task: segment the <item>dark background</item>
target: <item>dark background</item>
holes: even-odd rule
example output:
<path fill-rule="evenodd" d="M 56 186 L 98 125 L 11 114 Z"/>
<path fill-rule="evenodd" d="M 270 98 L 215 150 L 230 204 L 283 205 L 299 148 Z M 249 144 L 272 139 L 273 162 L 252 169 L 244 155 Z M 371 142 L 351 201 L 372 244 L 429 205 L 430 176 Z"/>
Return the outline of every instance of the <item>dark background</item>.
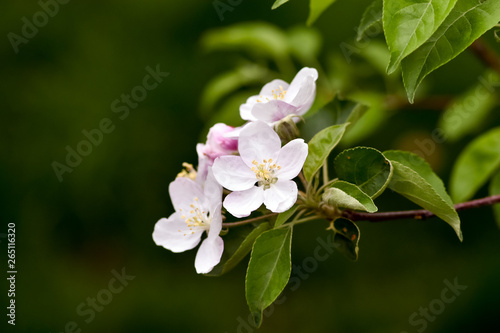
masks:
<path fill-rule="evenodd" d="M 110 0 L 106 1 L 69 1 L 44 27 L 15 53 L 6 35 L 10 32 L 21 34 L 23 16 L 30 18 L 41 9 L 36 1 L 2 4 L 1 12 L 0 115 L 0 217 L 4 236 L 9 223 L 16 223 L 16 327 L 6 325 L 7 283 L 2 283 L 2 332 L 63 332 L 68 322 L 74 321 L 82 332 L 251 332 L 244 292 L 245 262 L 224 277 L 212 278 L 197 275 L 193 267 L 196 250 L 176 255 L 154 244 L 151 236 L 156 221 L 173 213 L 167 188 L 184 161 L 197 164 L 195 146 L 204 128 L 211 125 L 200 114 L 200 99 L 205 85 L 215 76 L 234 67 L 235 52 L 206 53 L 200 46 L 200 37 L 210 29 L 247 21 L 266 21 L 284 29 L 303 24 L 307 17 L 308 1 L 293 1 L 271 12 L 272 1 L 243 1 L 220 19 L 210 1 Z M 426 221 L 397 221 L 374 224 L 361 222 L 360 258 L 354 264 L 335 252 L 302 279 L 299 289 L 285 291 L 286 302 L 274 306 L 259 332 L 416 332 L 423 325 L 410 326 L 409 317 L 441 296 L 446 280 L 468 287 L 427 326 L 426 332 L 480 332 L 498 329 L 500 267 L 498 257 L 500 233 L 494 221 L 490 207 L 462 213 L 464 243 L 460 243 L 449 226 L 437 219 Z M 439 111 L 407 110 L 390 114 L 384 126 L 359 143 L 377 148 L 415 150 L 415 138 L 428 138 L 438 119 Z M 322 15 L 315 26 L 324 39 L 321 62 L 328 63 L 333 54 L 339 54 L 341 41 L 353 42 L 355 28 L 368 1 L 339 1 Z M 458 93 L 470 85 L 484 68 L 467 52 L 426 80 L 435 93 Z M 51 165 L 55 161 L 65 163 L 67 145 L 74 149 L 85 138 L 81 131 L 96 129 L 103 118 L 111 119 L 115 127 L 71 173 L 65 173 L 60 183 Z M 157 67 L 171 74 L 122 120 L 111 109 L 111 102 L 141 83 L 147 67 Z M 293 241 L 293 264 L 300 266 L 328 234 L 326 222 L 296 226 Z M 135 276 L 88 324 L 76 308 L 108 287 L 114 271 Z M 439 144 L 432 156 L 425 156 L 447 183 L 451 164 L 470 137 L 456 143 Z M 376 201 L 381 210 L 414 208 L 412 204 L 389 192 Z M 7 271 L 6 238 L 0 238 L 3 260 L 2 271 Z M 486 127 L 500 124 L 497 116 Z M 260 85 L 248 89 L 248 97 Z M 477 197 L 488 194 L 483 188 Z"/>

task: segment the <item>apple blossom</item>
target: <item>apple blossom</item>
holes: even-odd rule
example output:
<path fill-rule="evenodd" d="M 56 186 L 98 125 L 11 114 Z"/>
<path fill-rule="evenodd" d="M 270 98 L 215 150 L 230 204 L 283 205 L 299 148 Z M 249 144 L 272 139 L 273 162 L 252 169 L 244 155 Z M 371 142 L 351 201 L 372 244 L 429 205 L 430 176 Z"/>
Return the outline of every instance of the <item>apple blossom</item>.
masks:
<path fill-rule="evenodd" d="M 200 243 L 204 231 L 208 235 L 202 242 L 195 259 L 195 266 L 197 273 L 208 273 L 219 263 L 224 247 L 223 241 L 219 234 L 222 227 L 221 203 L 222 199 L 222 188 L 214 178 L 213 173 L 209 170 L 204 187 L 189 178 L 179 177 L 169 185 L 169 192 L 175 211 L 169 218 L 162 218 L 156 223 L 153 234 L 153 239 L 156 244 L 176 253 L 192 249 Z"/>
<path fill-rule="evenodd" d="M 235 128 L 222 123 L 218 123 L 211 127 L 207 136 L 207 140 L 205 144 L 199 143 L 196 148 L 198 155 L 198 173 L 197 182 L 202 184 L 206 178 L 208 170 L 208 168 L 212 166 L 215 159 L 220 156 L 229 155 L 237 153 L 238 138 L 235 134 Z"/>
<path fill-rule="evenodd" d="M 318 77 L 317 69 L 305 67 L 300 70 L 290 84 L 284 81 L 277 79 L 266 84 L 261 90 L 259 95 L 251 96 L 246 102 L 240 106 L 240 115 L 244 120 L 253 121 L 261 120 L 271 125 L 289 115 L 296 115 L 300 116 L 306 113 L 310 108 L 315 98 L 316 90 L 316 86 L 315 82 Z"/>
<path fill-rule="evenodd" d="M 301 139 L 294 139 L 281 148 L 281 140 L 274 130 L 261 120 L 248 125 L 241 131 L 238 143 L 239 156 L 222 156 L 216 159 L 212 169 L 215 178 L 222 186 L 232 191 L 224 200 L 224 207 L 233 215 L 237 217 L 245 217 L 258 208 L 264 203 L 266 207 L 273 212 L 283 212 L 291 208 L 297 199 L 297 184 L 291 180 L 297 176 L 302 168 L 308 153 L 308 145 Z"/>

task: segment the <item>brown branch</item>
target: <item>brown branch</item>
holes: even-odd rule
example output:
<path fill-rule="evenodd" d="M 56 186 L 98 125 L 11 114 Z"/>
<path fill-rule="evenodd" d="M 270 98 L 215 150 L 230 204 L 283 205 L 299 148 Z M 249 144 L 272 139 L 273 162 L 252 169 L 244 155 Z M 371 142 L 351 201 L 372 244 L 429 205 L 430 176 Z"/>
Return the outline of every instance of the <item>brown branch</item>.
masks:
<path fill-rule="evenodd" d="M 411 219 L 424 220 L 435 216 L 435 214 L 427 210 L 421 210 L 399 211 L 392 212 L 372 213 L 366 213 L 347 210 L 344 210 L 341 216 L 352 221 L 362 221 L 377 222 L 401 219 Z M 492 205 L 500 202 L 500 194 L 458 204 L 455 205 L 455 209 L 458 211 L 479 207 Z"/>
<path fill-rule="evenodd" d="M 489 67 L 496 71 L 500 76 L 500 59 L 494 50 L 490 47 L 480 38 L 471 44 L 469 48 L 482 63 L 488 67 Z"/>
<path fill-rule="evenodd" d="M 272 213 L 270 214 L 264 215 L 253 218 L 247 219 L 242 221 L 227 223 L 222 223 L 222 227 L 225 228 L 240 226 L 248 224 L 254 222 L 262 220 L 278 215 L 278 213 Z"/>

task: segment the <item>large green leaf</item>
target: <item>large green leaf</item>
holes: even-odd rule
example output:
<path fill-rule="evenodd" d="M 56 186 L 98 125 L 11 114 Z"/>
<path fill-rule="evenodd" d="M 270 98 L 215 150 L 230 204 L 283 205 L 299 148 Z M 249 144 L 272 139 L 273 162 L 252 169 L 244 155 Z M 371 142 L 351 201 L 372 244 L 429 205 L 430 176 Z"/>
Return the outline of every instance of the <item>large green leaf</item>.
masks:
<path fill-rule="evenodd" d="M 392 173 L 392 165 L 384 156 L 381 152 L 373 148 L 363 147 L 358 147 L 345 150 L 335 158 L 334 165 L 338 178 L 357 185 L 362 191 L 371 197 L 375 198 L 383 192 L 389 183 Z"/>
<path fill-rule="evenodd" d="M 500 166 L 500 127 L 497 127 L 480 136 L 470 143 L 463 151 L 458 158 L 453 168 L 451 177 L 450 190 L 452 197 L 455 202 L 461 202 L 471 199 L 474 195 L 492 176 Z"/>
<path fill-rule="evenodd" d="M 476 133 L 485 122 L 490 112 L 494 108 L 496 101 L 496 95 L 485 88 L 482 82 L 475 85 L 467 92 L 453 101 L 451 105 L 447 107 L 445 111 L 442 115 L 439 122 L 438 127 L 442 129 L 444 134 L 449 141 L 456 141 L 468 134 Z M 483 77 L 493 78 L 495 82 L 500 81 L 500 77 L 492 71 L 487 71 Z"/>
<path fill-rule="evenodd" d="M 498 172 L 493 178 L 490 184 L 490 195 L 500 195 L 500 172 Z M 493 205 L 493 208 L 498 227 L 500 228 L 500 203 L 498 204 Z"/>
<path fill-rule="evenodd" d="M 443 183 L 430 167 L 423 159 L 416 155 L 408 152 L 394 151 L 388 151 L 383 153 L 392 163 L 394 170 L 392 179 L 388 187 L 398 193 L 425 209 L 430 211 L 450 225 L 455 231 L 460 240 L 464 240 L 462 234 L 460 227 L 460 220 L 451 200 L 447 194 Z"/>
<path fill-rule="evenodd" d="M 224 252 L 220 262 L 214 268 L 211 272 L 205 275 L 212 276 L 220 276 L 230 271 L 249 253 L 257 237 L 266 231 L 270 229 L 269 223 L 265 222 L 256 227 L 249 225 L 230 229 L 228 234 L 224 236 Z"/>
<path fill-rule="evenodd" d="M 402 61 L 403 78 L 409 101 L 413 102 L 416 89 L 424 78 L 431 72 L 450 61 L 463 51 L 473 42 L 487 31 L 496 25 L 500 20 L 500 6 L 497 0 L 487 0 L 483 1 L 475 0 L 458 0 L 454 8 L 436 32 L 421 46 Z"/>
<path fill-rule="evenodd" d="M 307 25 L 309 25 L 313 24 L 320 15 L 332 4 L 337 0 L 310 0 L 310 11 L 309 16 L 307 20 Z"/>
<path fill-rule="evenodd" d="M 308 145 L 309 146 L 308 155 L 303 168 L 305 177 L 309 182 L 314 175 L 321 167 L 330 153 L 340 141 L 348 124 L 344 124 L 340 125 L 331 126 L 317 133 L 310 141 Z"/>
<path fill-rule="evenodd" d="M 388 47 L 391 53 L 391 58 L 387 70 L 389 74 L 395 71 L 399 65 L 402 59 L 414 51 L 426 41 L 427 41 L 443 22 L 445 18 L 449 15 L 457 0 L 385 0 L 383 8 L 383 22 L 385 35 Z"/>
<path fill-rule="evenodd" d="M 333 241 L 335 249 L 342 253 L 346 257 L 354 261 L 358 259 L 358 255 L 359 249 L 358 245 L 360 236 L 360 231 L 356 224 L 348 220 L 344 219 L 338 219 L 333 222 L 333 228 L 335 233 L 333 237 Z"/>
<path fill-rule="evenodd" d="M 354 210 L 359 210 L 373 213 L 378 210 L 370 196 L 365 193 L 356 185 L 343 181 L 336 181 L 327 189 L 325 191 L 322 197 L 323 201 L 332 206 Z"/>
<path fill-rule="evenodd" d="M 365 10 L 362 16 L 359 26 L 357 30 L 357 41 L 361 41 L 365 35 L 369 37 L 373 37 L 373 33 L 369 33 L 371 29 L 382 32 L 382 26 L 383 0 L 374 0 Z"/>
<path fill-rule="evenodd" d="M 247 272 L 245 285 L 247 302 L 257 327 L 262 323 L 262 313 L 264 309 L 271 305 L 283 290 L 287 284 L 291 273 L 291 244 L 292 228 L 288 228 L 273 229 L 262 234 L 255 242 L 252 252 Z"/>

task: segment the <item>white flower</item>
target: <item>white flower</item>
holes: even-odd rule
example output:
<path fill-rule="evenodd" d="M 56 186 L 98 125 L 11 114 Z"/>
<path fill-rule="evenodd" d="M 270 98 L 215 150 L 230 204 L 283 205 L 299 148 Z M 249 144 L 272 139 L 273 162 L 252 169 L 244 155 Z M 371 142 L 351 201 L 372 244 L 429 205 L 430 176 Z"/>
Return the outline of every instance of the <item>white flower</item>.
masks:
<path fill-rule="evenodd" d="M 220 261 L 224 246 L 223 241 L 219 234 L 222 227 L 221 203 L 222 199 L 222 188 L 213 177 L 213 173 L 209 170 L 204 187 L 189 178 L 183 177 L 176 178 L 169 186 L 169 192 L 175 211 L 169 218 L 162 218 L 156 223 L 153 235 L 154 243 L 174 252 L 182 252 L 192 249 L 198 245 L 204 232 L 208 235 L 203 241 L 196 255 L 195 266 L 197 273 L 209 273 Z"/>
<path fill-rule="evenodd" d="M 302 168 L 308 153 L 308 145 L 301 139 L 295 139 L 281 148 L 281 142 L 279 136 L 264 122 L 258 121 L 248 125 L 241 131 L 238 144 L 240 156 L 221 156 L 215 160 L 212 170 L 217 181 L 224 187 L 232 191 L 224 200 L 224 207 L 233 215 L 237 217 L 245 217 L 258 208 L 264 203 L 267 208 L 273 212 L 283 212 L 291 208 L 296 201 L 298 189 L 296 183 L 291 180 L 297 176 Z"/>
<path fill-rule="evenodd" d="M 196 148 L 198 155 L 198 174 L 197 181 L 199 184 L 203 184 L 207 176 L 208 169 L 212 166 L 215 159 L 220 156 L 235 154 L 237 151 L 238 140 L 237 136 L 234 136 L 235 132 L 235 128 L 222 123 L 218 123 L 211 127 L 207 136 L 206 144 L 199 143 Z"/>
<path fill-rule="evenodd" d="M 316 86 L 315 82 L 318 77 L 317 69 L 304 67 L 300 70 L 292 81 L 290 85 L 282 80 L 274 80 L 266 84 L 261 90 L 259 95 L 251 96 L 246 102 L 240 106 L 240 115 L 244 120 L 253 121 L 261 120 L 269 124 L 272 124 L 291 114 L 298 115 L 303 115 L 309 110 L 315 98 L 316 90 Z"/>

